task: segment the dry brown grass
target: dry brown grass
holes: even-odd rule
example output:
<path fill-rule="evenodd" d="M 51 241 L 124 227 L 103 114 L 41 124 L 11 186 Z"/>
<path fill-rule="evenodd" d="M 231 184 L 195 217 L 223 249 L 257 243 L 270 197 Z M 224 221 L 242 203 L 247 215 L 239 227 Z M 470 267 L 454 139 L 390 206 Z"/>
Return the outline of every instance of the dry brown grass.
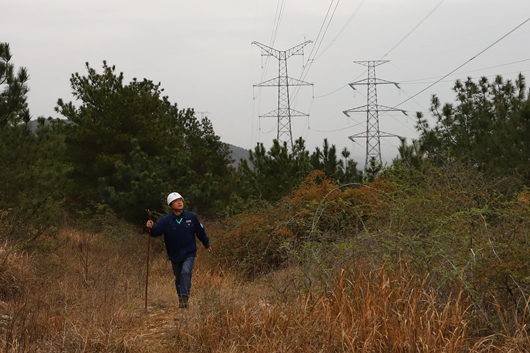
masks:
<path fill-rule="evenodd" d="M 383 268 L 345 269 L 335 274 L 335 282 L 326 289 L 305 284 L 297 268 L 288 268 L 253 282 L 243 282 L 231 273 L 215 266 L 213 258 L 201 249 L 195 266 L 190 309 L 178 310 L 171 267 L 159 242 L 154 244 L 151 264 L 148 313 L 144 313 L 145 259 L 146 237 L 134 235 L 120 240 L 110 240 L 93 234 L 64 230 L 57 239 L 41 239 L 40 247 L 49 249 L 48 253 L 30 255 L 14 251 L 0 270 L 1 301 L 0 306 L 0 351 L 9 352 L 291 352 L 523 352 L 529 343 L 525 318 L 520 318 L 520 330 L 513 338 L 500 335 L 478 338 L 468 333 L 466 323 L 469 318 L 463 296 L 457 295 L 441 303 L 432 290 L 426 287 L 425 280 L 412 274 L 405 263 L 398 264 L 394 269 Z M 5 243 L 0 251 L 0 256 L 9 248 Z"/>
<path fill-rule="evenodd" d="M 26 253 L 16 252 L 11 251 L 11 248 L 7 242 L 0 244 L 0 297 L 4 300 L 10 300 L 20 295 L 25 289 L 29 285 L 35 280 L 35 273 L 30 256 Z"/>
<path fill-rule="evenodd" d="M 182 349 L 176 351 L 225 352 L 348 352 L 353 351 L 370 352 L 460 352 L 466 348 L 464 310 L 460 304 L 460 298 L 455 298 L 441 307 L 432 293 L 423 288 L 423 283 L 406 271 L 395 273 L 381 269 L 377 271 L 353 273 L 344 270 L 338 275 L 334 288 L 326 292 L 311 290 L 304 294 L 299 294 L 295 300 L 278 301 L 281 297 L 252 296 L 241 302 L 226 300 L 216 303 L 217 310 L 206 315 L 199 311 L 191 316 L 185 325 L 180 325 L 176 328 L 175 343 L 179 341 Z"/>
<path fill-rule="evenodd" d="M 40 245 L 50 250 L 45 254 L 23 255 L 19 252 L 12 252 L 10 261 L 15 261 L 19 258 L 28 259 L 23 263 L 19 264 L 24 290 L 6 300 L 5 308 L 1 314 L 5 316 L 2 339 L 2 344 L 6 352 L 47 351 L 102 351 L 117 348 L 116 332 L 120 326 L 128 326 L 136 322 L 139 315 L 135 309 L 137 299 L 141 295 L 142 277 L 140 263 L 144 256 L 140 256 L 138 245 L 134 241 L 119 247 L 109 241 L 104 241 L 96 235 L 66 230 L 61 232 L 57 239 L 42 239 Z M 25 274 L 32 271 L 32 278 L 28 279 Z"/>

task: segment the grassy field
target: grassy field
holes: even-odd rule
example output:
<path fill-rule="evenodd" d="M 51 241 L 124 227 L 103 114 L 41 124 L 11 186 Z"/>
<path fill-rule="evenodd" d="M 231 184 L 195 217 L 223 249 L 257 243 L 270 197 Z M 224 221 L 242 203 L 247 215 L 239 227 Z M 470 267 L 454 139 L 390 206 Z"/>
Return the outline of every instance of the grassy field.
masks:
<path fill-rule="evenodd" d="M 310 284 L 300 267 L 293 265 L 250 281 L 244 281 L 228 268 L 222 268 L 215 263 L 215 257 L 200 250 L 195 266 L 190 309 L 178 309 L 170 262 L 166 260 L 162 242 L 154 241 L 152 248 L 147 313 L 144 308 L 146 236 L 133 234 L 114 239 L 94 234 L 65 229 L 55 238 L 38 239 L 40 252 L 10 252 L 10 243 L 2 244 L 0 250 L 0 349 L 4 352 L 356 352 L 523 352 L 530 346 L 524 317 L 517 317 L 518 323 L 505 322 L 520 328 L 514 335 L 486 335 L 469 331 L 468 324 L 475 314 L 469 311 L 464 293 L 440 301 L 434 291 L 425 286 L 426 280 L 412 274 L 404 260 L 391 268 L 381 267 L 343 268 L 332 275 L 333 282 L 325 286 L 315 281 Z"/>

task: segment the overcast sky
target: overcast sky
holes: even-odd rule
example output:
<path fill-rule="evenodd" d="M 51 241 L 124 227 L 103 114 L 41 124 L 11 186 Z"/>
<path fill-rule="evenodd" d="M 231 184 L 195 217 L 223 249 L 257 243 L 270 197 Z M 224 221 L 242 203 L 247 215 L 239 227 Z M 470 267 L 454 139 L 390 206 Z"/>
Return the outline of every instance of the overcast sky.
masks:
<path fill-rule="evenodd" d="M 302 136 L 311 152 L 327 138 L 341 150 L 346 146 L 360 165 L 364 165 L 365 141 L 351 142 L 348 136 L 365 131 L 366 115 L 361 113 L 348 118 L 341 111 L 366 104 L 366 86 L 359 86 L 355 92 L 346 84 L 366 78 L 366 68 L 353 61 L 386 59 L 390 61 L 376 68 L 377 77 L 400 83 L 401 90 L 392 85 L 378 85 L 378 104 L 406 109 L 409 117 L 397 112 L 380 116 L 380 130 L 412 139 L 417 135 L 414 129 L 416 111 L 428 112 L 431 94 L 437 94 L 443 102 L 453 102 L 454 95 L 451 89 L 455 80 L 500 74 L 512 80 L 520 71 L 526 76 L 530 70 L 530 21 L 474 59 L 469 61 L 530 17 L 530 0 L 194 0 L 153 0 L 149 1 L 123 0 L 3 0 L 0 13 L 0 41 L 10 43 L 14 65 L 27 67 L 30 75 L 29 105 L 32 116 L 59 117 L 54 111 L 58 98 L 73 101 L 69 79 L 74 72 L 86 75 L 85 61 L 100 72 L 103 59 L 124 73 L 127 83 L 134 77 L 160 82 L 170 100 L 182 108 L 194 108 L 198 116 L 207 115 L 224 141 L 250 150 L 260 141 L 268 147 L 276 136 L 275 119 L 258 116 L 276 109 L 276 88 L 253 88 L 257 83 L 278 76 L 278 60 L 262 58 L 260 49 L 251 42 L 256 41 L 280 50 L 286 50 L 308 40 L 314 41 L 304 48 L 304 56 L 294 56 L 288 60 L 289 76 L 313 83 L 314 87 L 302 87 L 293 98 L 292 108 L 311 115 L 293 118 L 293 137 Z M 384 138 L 382 142 L 383 159 L 389 161 L 397 155 L 398 138 Z M 466 65 L 439 83 L 404 103 L 409 98 L 468 61 Z"/>

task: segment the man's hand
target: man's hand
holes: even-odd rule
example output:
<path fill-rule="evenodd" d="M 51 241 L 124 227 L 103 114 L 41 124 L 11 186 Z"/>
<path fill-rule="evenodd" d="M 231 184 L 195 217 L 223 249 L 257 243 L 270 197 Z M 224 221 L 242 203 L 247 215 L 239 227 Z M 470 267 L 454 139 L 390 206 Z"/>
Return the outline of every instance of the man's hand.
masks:
<path fill-rule="evenodd" d="M 210 254 L 212 251 L 212 247 L 210 245 L 210 247 L 206 249 Z"/>
<path fill-rule="evenodd" d="M 154 223 L 153 222 L 152 220 L 148 220 L 146 224 L 146 225 L 148 228 L 152 228 Z"/>

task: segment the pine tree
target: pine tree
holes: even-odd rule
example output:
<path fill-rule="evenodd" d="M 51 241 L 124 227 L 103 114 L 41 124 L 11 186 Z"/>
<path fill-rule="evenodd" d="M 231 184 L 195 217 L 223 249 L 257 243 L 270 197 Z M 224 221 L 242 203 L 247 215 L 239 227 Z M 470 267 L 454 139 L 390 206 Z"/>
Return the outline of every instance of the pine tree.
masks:
<path fill-rule="evenodd" d="M 323 171 L 330 179 L 343 183 L 354 182 L 358 182 L 362 180 L 362 173 L 357 170 L 357 163 L 351 159 L 348 159 L 350 152 L 345 148 L 341 153 L 344 158 L 344 161 L 340 160 L 337 155 L 336 145 L 329 146 L 328 140 L 324 139 L 322 151 L 318 146 L 315 151 L 311 156 L 311 163 L 314 169 Z"/>
<path fill-rule="evenodd" d="M 73 74 L 70 80 L 74 96 L 80 103 L 78 107 L 72 102 L 66 103 L 60 98 L 56 110 L 68 119 L 70 123 L 65 129 L 67 150 L 65 160 L 71 167 L 70 177 L 73 182 L 69 192 L 79 206 L 84 207 L 90 202 L 109 202 L 117 212 L 132 219 L 140 212 L 144 213 L 147 208 L 163 211 L 160 200 L 170 191 L 176 190 L 185 195 L 189 207 L 210 211 L 218 201 L 228 194 L 224 187 L 230 174 L 229 166 L 230 160 L 228 147 L 216 136 L 208 119 L 198 120 L 192 109 L 178 109 L 177 105 L 169 102 L 160 85 L 146 79 L 140 81 L 135 78 L 128 84 L 124 83 L 124 73 L 116 74 L 116 68 L 103 61 L 103 70 L 101 74 L 86 64 L 88 75 Z M 147 185 L 158 185 L 146 192 Z"/>
<path fill-rule="evenodd" d="M 5 86 L 0 92 L 0 128 L 17 125 L 21 122 L 29 123 L 30 118 L 29 111 L 27 107 L 26 95 L 29 90 L 27 83 L 29 77 L 26 68 L 21 67 L 15 75 L 14 65 L 11 62 L 11 57 L 10 48 L 8 43 L 0 43 L 0 87 Z"/>
<path fill-rule="evenodd" d="M 291 151 L 285 142 L 281 145 L 276 139 L 268 152 L 262 143 L 258 143 L 254 150 L 249 152 L 249 162 L 242 160 L 238 170 L 238 177 L 241 182 L 239 186 L 239 194 L 243 194 L 247 197 L 253 195 L 259 199 L 270 201 L 276 201 L 290 192 L 303 181 L 306 176 L 310 173 L 311 169 L 309 154 L 305 147 L 305 141 L 300 137 L 295 143 Z"/>
<path fill-rule="evenodd" d="M 413 141 L 412 147 L 401 146 L 401 159 L 414 166 L 419 164 L 419 159 L 427 159 L 440 167 L 455 162 L 463 163 L 467 166 L 484 172 L 488 175 L 495 176 L 511 174 L 522 175 L 526 183 L 530 185 L 530 106 L 529 97 L 524 77 L 520 74 L 514 82 L 498 76 L 491 83 L 484 77 L 476 83 L 470 78 L 464 82 L 456 81 L 454 88 L 456 95 L 456 103 L 452 104 L 448 103 L 442 106 L 437 96 L 433 96 L 431 102 L 431 111 L 436 121 L 433 128 L 421 113 L 417 114 L 417 129 L 420 134 L 418 141 Z"/>
<path fill-rule="evenodd" d="M 57 153 L 62 149 L 62 141 L 55 124 L 45 124 L 44 118 L 39 118 L 37 130 L 33 132 L 30 126 L 30 115 L 26 100 L 29 89 L 27 83 L 29 77 L 25 68 L 20 68 L 16 74 L 12 62 L 8 43 L 0 43 L 0 236 L 15 239 L 26 238 L 26 243 L 54 227 L 55 219 L 54 204 L 61 201 L 61 191 L 65 183 L 63 171 L 57 157 Z"/>

